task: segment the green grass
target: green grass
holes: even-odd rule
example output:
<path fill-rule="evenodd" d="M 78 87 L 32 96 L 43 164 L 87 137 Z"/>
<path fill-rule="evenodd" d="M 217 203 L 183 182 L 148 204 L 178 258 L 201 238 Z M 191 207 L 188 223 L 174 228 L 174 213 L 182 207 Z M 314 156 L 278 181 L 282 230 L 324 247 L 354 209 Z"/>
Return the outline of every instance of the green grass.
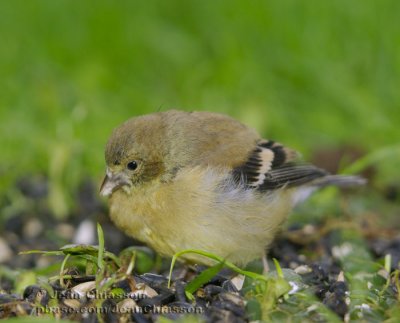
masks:
<path fill-rule="evenodd" d="M 317 147 L 333 147 L 349 144 L 371 151 L 400 141 L 400 93 L 398 24 L 399 1 L 259 1 L 88 1 L 16 0 L 0 2 L 0 71 L 0 133 L 2 152 L 0 171 L 2 190 L 16 177 L 25 173 L 41 171 L 54 177 L 64 186 L 73 187 L 86 173 L 100 180 L 104 168 L 103 147 L 112 129 L 125 119 L 135 115 L 176 107 L 188 110 L 206 110 L 227 113 L 256 128 L 267 137 L 275 138 L 307 154 Z M 389 160 L 380 167 L 387 178 L 393 175 Z"/>

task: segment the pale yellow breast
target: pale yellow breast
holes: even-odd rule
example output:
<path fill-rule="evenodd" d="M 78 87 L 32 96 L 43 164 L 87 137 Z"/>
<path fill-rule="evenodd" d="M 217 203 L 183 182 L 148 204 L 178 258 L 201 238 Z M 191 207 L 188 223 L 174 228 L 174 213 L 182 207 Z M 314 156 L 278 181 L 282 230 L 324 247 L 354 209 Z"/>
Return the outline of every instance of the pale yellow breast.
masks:
<path fill-rule="evenodd" d="M 278 191 L 268 196 L 240 189 L 226 180 L 229 170 L 196 167 L 192 169 L 180 172 L 174 181 L 170 183 L 153 182 L 143 186 L 133 188 L 130 195 L 122 191 L 115 192 L 110 200 L 111 217 L 118 227 L 131 236 L 146 243 L 162 254 L 170 256 L 179 251 L 190 248 L 208 251 L 229 259 L 237 263 L 245 263 L 261 255 L 264 249 L 270 242 L 281 224 L 285 219 L 291 208 L 290 191 Z"/>

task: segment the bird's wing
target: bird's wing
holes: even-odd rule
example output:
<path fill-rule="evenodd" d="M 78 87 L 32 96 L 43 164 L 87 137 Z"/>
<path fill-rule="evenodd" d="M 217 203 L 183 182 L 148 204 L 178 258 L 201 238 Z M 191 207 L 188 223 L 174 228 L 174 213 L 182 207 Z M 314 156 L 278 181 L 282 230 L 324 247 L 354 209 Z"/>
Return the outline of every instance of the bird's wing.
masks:
<path fill-rule="evenodd" d="M 256 148 L 251 152 L 245 163 L 233 169 L 234 178 L 239 182 L 244 184 L 248 187 L 264 191 L 276 189 L 284 187 L 292 187 L 302 185 L 328 175 L 327 172 L 310 164 L 302 163 L 297 161 L 298 156 L 296 152 L 287 148 L 280 144 L 273 141 L 260 140 L 257 144 Z"/>
<path fill-rule="evenodd" d="M 185 132 L 185 139 L 191 139 L 187 146 L 194 150 L 190 155 L 186 149 L 185 154 L 191 157 L 190 162 L 196 165 L 221 166 L 231 168 L 235 179 L 248 187 L 263 191 L 277 189 L 283 187 L 291 187 L 301 185 L 327 175 L 327 172 L 309 164 L 298 162 L 298 153 L 274 141 L 261 139 L 256 132 L 233 119 L 226 116 L 213 113 L 199 112 L 194 112 L 186 115 L 185 123 L 192 122 L 191 133 Z M 174 127 L 174 131 L 179 130 L 181 127 Z"/>
<path fill-rule="evenodd" d="M 174 138 L 163 142 L 169 152 L 165 157 L 165 165 L 172 165 L 170 169 L 165 169 L 164 182 L 174 178 L 179 170 L 188 167 L 198 166 L 230 169 L 235 180 L 246 187 L 262 191 L 267 191 L 287 187 L 294 187 L 309 183 L 313 187 L 322 187 L 328 185 L 347 186 L 360 185 L 366 181 L 356 176 L 350 176 L 330 175 L 325 171 L 313 165 L 299 161 L 298 154 L 294 151 L 274 141 L 261 139 L 254 130 L 227 116 L 219 114 L 206 112 L 185 112 L 171 110 L 165 113 L 165 117 L 168 122 L 163 125 L 165 138 Z"/>

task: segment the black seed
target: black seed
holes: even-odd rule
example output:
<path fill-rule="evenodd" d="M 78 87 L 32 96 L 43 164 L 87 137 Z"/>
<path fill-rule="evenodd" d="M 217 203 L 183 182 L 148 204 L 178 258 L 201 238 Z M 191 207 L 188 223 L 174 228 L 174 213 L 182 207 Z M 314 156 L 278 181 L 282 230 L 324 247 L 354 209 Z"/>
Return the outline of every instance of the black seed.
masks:
<path fill-rule="evenodd" d="M 114 285 L 116 288 L 120 288 L 125 291 L 123 292 L 129 293 L 133 291 L 133 287 L 135 283 L 133 279 L 129 277 L 129 278 L 122 280 L 114 284 Z"/>
<path fill-rule="evenodd" d="M 140 323 L 150 323 L 151 321 L 146 318 L 144 314 L 140 313 L 132 313 L 131 317 L 133 322 Z"/>
<path fill-rule="evenodd" d="M 183 310 L 190 313 L 191 312 L 193 312 L 194 308 L 195 307 L 191 304 L 187 302 L 176 301 L 178 302 L 173 302 L 169 304 L 168 303 L 168 307 L 173 309 L 174 308 L 178 310 Z"/>
<path fill-rule="evenodd" d="M 221 309 L 226 310 L 232 313 L 236 316 L 241 317 L 245 316 L 245 311 L 244 307 L 241 307 L 231 302 L 223 301 L 216 301 L 212 303 L 213 306 L 218 308 Z"/>
<path fill-rule="evenodd" d="M 239 291 L 237 289 L 230 280 L 226 280 L 228 281 L 223 282 L 222 286 L 223 290 L 227 292 L 231 292 L 238 293 Z"/>
<path fill-rule="evenodd" d="M 156 296 L 152 298 L 146 298 L 142 299 L 137 302 L 139 306 L 141 306 L 143 309 L 155 306 L 160 306 L 165 305 L 175 300 L 175 296 L 171 291 L 170 293 L 169 291 L 162 294 Z"/>
<path fill-rule="evenodd" d="M 147 273 L 139 276 L 135 276 L 135 280 L 138 282 L 143 282 L 155 290 L 159 293 L 162 294 L 169 291 L 167 287 L 168 283 L 168 279 L 167 278 L 163 276 L 150 273 Z"/>
<path fill-rule="evenodd" d="M 39 286 L 35 285 L 30 285 L 26 287 L 23 293 L 23 298 L 28 301 L 34 303 L 38 294 L 42 293 L 42 289 Z"/>
<path fill-rule="evenodd" d="M 120 322 L 119 321 L 119 319 L 117 315 L 116 306 L 117 305 L 115 301 L 111 299 L 106 299 L 102 304 L 102 308 L 104 309 L 103 313 L 105 313 L 102 315 L 105 322 L 116 323 Z"/>
<path fill-rule="evenodd" d="M 90 281 L 94 281 L 95 279 L 95 275 L 88 275 L 86 276 L 73 276 L 71 279 L 73 282 L 78 284 Z"/>
<path fill-rule="evenodd" d="M 210 299 L 214 296 L 222 292 L 223 290 L 223 288 L 222 287 L 211 284 L 210 284 L 206 286 L 205 285 L 204 290 L 205 296 L 209 299 Z"/>
<path fill-rule="evenodd" d="M 187 301 L 185 291 L 185 286 L 186 284 L 180 280 L 179 280 L 175 282 L 175 297 L 178 302 L 185 302 Z"/>

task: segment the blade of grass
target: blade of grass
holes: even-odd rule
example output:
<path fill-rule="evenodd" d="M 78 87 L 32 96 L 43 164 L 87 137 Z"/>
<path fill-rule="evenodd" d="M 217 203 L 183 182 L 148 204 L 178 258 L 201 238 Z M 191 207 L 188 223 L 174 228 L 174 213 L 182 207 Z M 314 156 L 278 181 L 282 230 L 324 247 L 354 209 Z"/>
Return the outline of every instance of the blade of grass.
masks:
<path fill-rule="evenodd" d="M 82 255 L 73 255 L 76 257 L 81 258 L 92 263 L 98 268 L 97 259 L 97 257 L 93 257 L 95 256 L 80 254 Z"/>
<path fill-rule="evenodd" d="M 283 294 L 284 299 L 287 300 L 289 296 L 288 292 L 289 294 L 290 289 L 286 291 L 288 284 L 287 280 L 285 279 L 283 271 L 280 265 L 280 264 L 276 258 L 273 258 L 273 261 L 276 268 L 277 276 L 278 274 L 278 279 L 276 280 L 277 296 L 281 294 Z"/>
<path fill-rule="evenodd" d="M 18 253 L 18 255 L 38 254 L 41 254 L 47 256 L 60 256 L 65 255 L 65 253 L 61 251 L 50 251 L 34 250 L 30 250 L 28 251 L 23 251 Z"/>
<path fill-rule="evenodd" d="M 80 245 L 70 244 L 62 247 L 59 249 L 65 254 L 79 255 L 83 254 L 87 254 L 95 256 L 99 256 L 98 255 L 100 248 L 99 246 L 87 245 Z M 108 251 L 106 251 L 103 247 L 103 259 L 105 258 L 109 258 L 114 261 L 115 264 L 119 267 L 121 266 L 120 259 L 114 254 Z M 104 242 L 104 236 L 103 238 L 103 244 Z"/>
<path fill-rule="evenodd" d="M 96 289 L 100 291 L 100 282 L 103 280 L 105 271 L 105 265 L 103 257 L 104 255 L 104 236 L 103 231 L 99 223 L 97 223 L 97 229 L 99 248 L 98 246 L 97 264 L 98 270 L 96 276 Z M 100 319 L 99 315 L 97 319 Z"/>
<path fill-rule="evenodd" d="M 394 283 L 396 287 L 397 291 L 397 299 L 400 303 L 400 280 L 399 278 L 400 274 L 400 270 L 396 270 L 394 273 L 394 278 L 393 278 L 395 283 Z"/>
<path fill-rule="evenodd" d="M 171 281 L 172 271 L 176 261 L 179 257 L 185 254 L 191 253 L 196 254 L 215 260 L 215 261 L 220 263 L 224 263 L 224 266 L 238 273 L 246 276 L 251 278 L 266 281 L 268 281 L 268 278 L 262 275 L 255 273 L 243 270 L 236 266 L 234 264 L 227 261 L 223 258 L 218 256 L 211 253 L 200 250 L 192 249 L 188 249 L 179 252 L 174 255 L 171 262 L 169 275 L 168 282 L 168 287 L 170 287 Z"/>
<path fill-rule="evenodd" d="M 63 274 L 65 267 L 65 266 L 70 256 L 70 254 L 67 254 L 64 259 L 61 265 L 60 272 L 60 286 L 64 288 L 65 288 L 64 279 L 64 272 Z"/>
<path fill-rule="evenodd" d="M 98 222 L 97 224 L 97 228 L 98 240 L 99 244 L 98 253 L 97 264 L 100 271 L 103 271 L 105 267 L 104 260 L 104 244 L 105 246 L 104 238 L 104 234 L 101 226 Z"/>
<path fill-rule="evenodd" d="M 208 268 L 203 271 L 196 277 L 186 285 L 185 290 L 185 292 L 190 294 L 188 298 L 193 298 L 192 294 L 196 291 L 202 286 L 209 281 L 224 267 L 224 263 L 222 262 Z"/>
<path fill-rule="evenodd" d="M 380 296 L 383 296 L 387 289 L 389 288 L 391 280 L 391 273 L 390 275 L 391 270 L 391 266 L 392 258 L 390 254 L 386 254 L 384 260 L 384 269 L 387 275 L 386 282 L 385 284 L 379 293 Z"/>
<path fill-rule="evenodd" d="M 386 254 L 385 256 L 384 267 L 387 273 L 390 273 L 391 271 L 391 267 L 392 259 L 391 254 Z"/>
<path fill-rule="evenodd" d="M 278 277 L 283 278 L 284 278 L 284 275 L 281 267 L 277 259 L 275 258 L 273 258 L 274 265 L 275 265 L 278 276 Z"/>
<path fill-rule="evenodd" d="M 129 263 L 128 267 L 126 271 L 126 275 L 130 275 L 132 272 L 135 266 L 136 254 L 136 252 L 132 253 L 131 259 Z"/>

